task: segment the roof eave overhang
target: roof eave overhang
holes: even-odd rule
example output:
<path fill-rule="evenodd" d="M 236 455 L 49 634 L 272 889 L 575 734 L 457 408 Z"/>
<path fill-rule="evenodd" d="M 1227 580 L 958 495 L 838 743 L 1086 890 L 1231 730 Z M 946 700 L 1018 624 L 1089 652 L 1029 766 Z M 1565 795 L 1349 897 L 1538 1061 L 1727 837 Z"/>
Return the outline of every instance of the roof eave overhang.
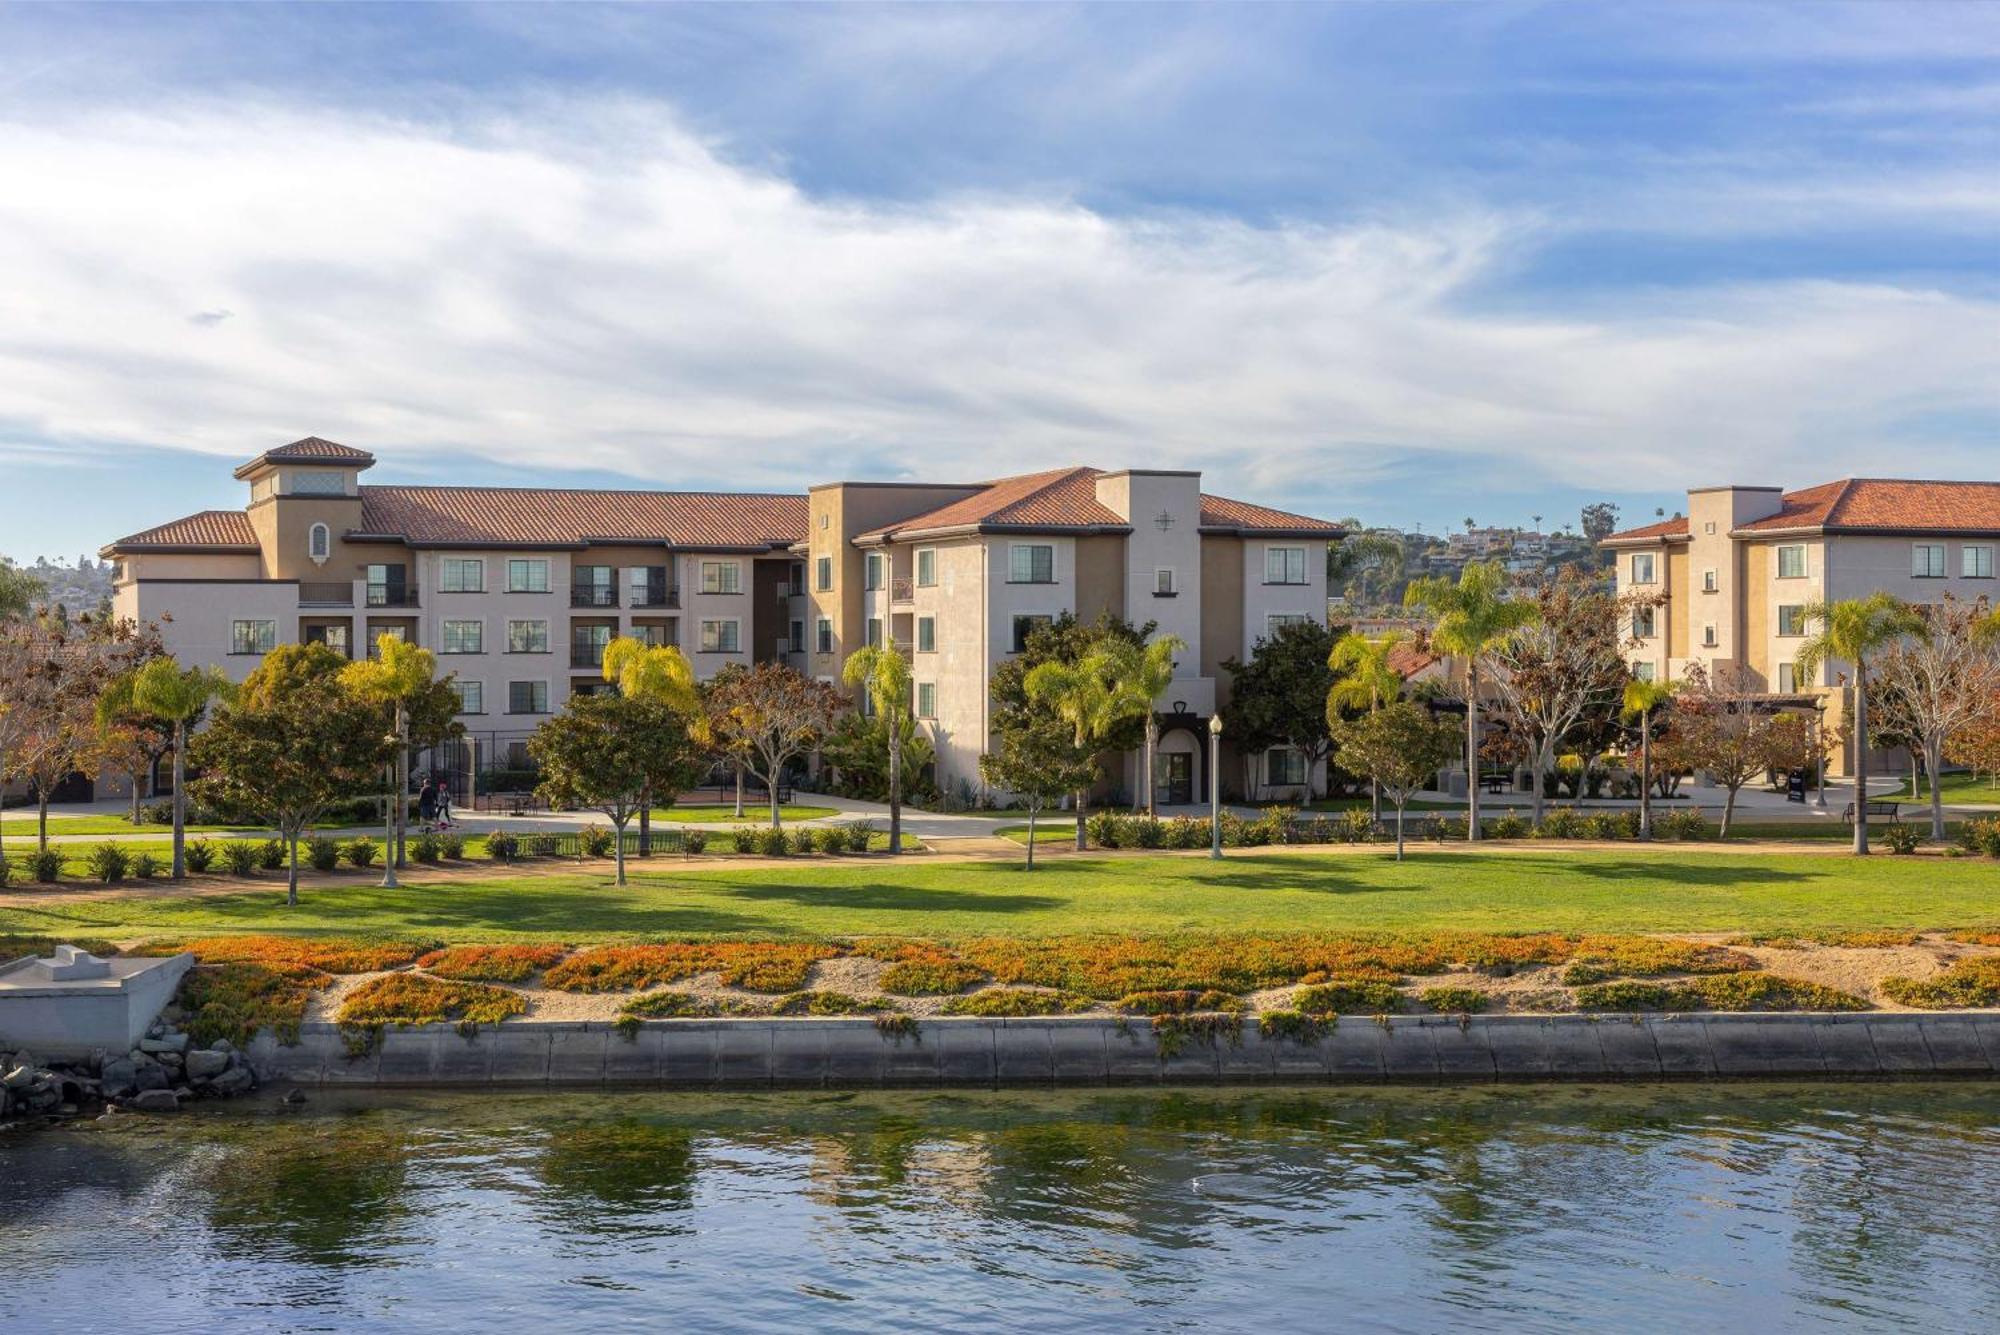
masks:
<path fill-rule="evenodd" d="M 1642 547 L 1662 544 L 1685 543 L 1691 541 L 1691 535 L 1686 533 L 1676 533 L 1634 537 L 1610 537 L 1599 541 L 1596 545 L 1599 549 Z"/>
<path fill-rule="evenodd" d="M 1198 532 L 1205 536 L 1230 536 L 1250 538 L 1320 539 L 1332 541 L 1348 536 L 1346 529 L 1335 529 L 1297 527 L 1293 528 L 1235 525 L 1203 525 L 1198 527 Z"/>
<path fill-rule="evenodd" d="M 304 455 L 290 456 L 280 459 L 273 459 L 267 454 L 262 454 L 233 469 L 232 476 L 241 481 L 263 470 L 282 466 L 299 465 L 313 467 L 328 467 L 351 468 L 360 471 L 372 467 L 375 460 L 347 458 L 327 455 Z"/>
<path fill-rule="evenodd" d="M 154 554 L 257 554 L 262 549 L 256 544 L 202 544 L 184 543 L 160 544 L 115 542 L 99 548 L 99 556 Z"/>

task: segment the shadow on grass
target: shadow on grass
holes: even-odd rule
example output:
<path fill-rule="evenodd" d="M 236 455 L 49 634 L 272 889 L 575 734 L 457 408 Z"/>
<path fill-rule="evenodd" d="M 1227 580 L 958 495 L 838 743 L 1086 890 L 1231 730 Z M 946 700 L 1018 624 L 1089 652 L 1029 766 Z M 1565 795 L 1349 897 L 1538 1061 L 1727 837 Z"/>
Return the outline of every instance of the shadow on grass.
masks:
<path fill-rule="evenodd" d="M 812 908 L 938 912 L 1025 913 L 1063 908 L 1067 901 L 1058 896 L 973 890 L 957 890 L 878 883 L 840 884 L 766 883 L 731 886 L 728 892 L 732 897 L 752 901 L 782 901 Z M 1000 868 L 1002 874 L 1012 869 Z"/>

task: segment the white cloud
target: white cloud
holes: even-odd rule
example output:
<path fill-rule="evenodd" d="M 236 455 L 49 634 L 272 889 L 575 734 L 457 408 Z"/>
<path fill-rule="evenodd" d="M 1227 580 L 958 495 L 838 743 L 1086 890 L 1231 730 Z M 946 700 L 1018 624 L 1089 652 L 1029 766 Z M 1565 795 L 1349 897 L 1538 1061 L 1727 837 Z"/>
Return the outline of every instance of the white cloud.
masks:
<path fill-rule="evenodd" d="M 1798 483 L 1849 472 L 1991 472 L 1981 452 L 2000 413 L 2000 303 L 1933 291 L 1829 282 L 1636 292 L 1625 306 L 1496 313 L 1469 293 L 1517 265 L 1552 229 L 1545 221 L 1471 209 L 1423 222 L 1257 227 L 1188 216 L 1115 220 L 1057 200 L 966 198 L 907 208 L 816 197 L 718 157 L 655 104 L 624 102 L 453 128 L 257 105 L 0 126 L 0 418 L 47 440 L 166 445 L 236 458 L 311 431 L 417 464 L 428 450 L 474 451 L 506 464 L 614 469 L 660 482 L 786 486 L 839 473 L 975 477 L 1063 462 L 1207 467 L 1223 487 L 1273 500 L 1340 496 L 1342 477 L 1373 478 L 1385 453 L 1429 456 L 1439 470 L 1632 491 L 1748 477 Z M 1940 422 L 1988 434 L 1959 443 Z"/>

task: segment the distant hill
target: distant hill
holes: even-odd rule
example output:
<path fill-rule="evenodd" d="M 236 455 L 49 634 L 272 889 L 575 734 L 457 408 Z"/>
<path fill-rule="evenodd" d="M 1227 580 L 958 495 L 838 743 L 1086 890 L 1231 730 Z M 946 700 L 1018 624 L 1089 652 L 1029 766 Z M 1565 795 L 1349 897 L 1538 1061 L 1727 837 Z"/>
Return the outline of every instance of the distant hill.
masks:
<path fill-rule="evenodd" d="M 37 557 L 33 563 L 17 562 L 17 566 L 42 584 L 44 592 L 37 600 L 39 605 L 59 604 L 72 612 L 88 612 L 108 601 L 112 593 L 113 572 L 111 562 L 96 560 L 87 555 L 80 555 L 74 565 L 52 560 L 45 556 Z"/>

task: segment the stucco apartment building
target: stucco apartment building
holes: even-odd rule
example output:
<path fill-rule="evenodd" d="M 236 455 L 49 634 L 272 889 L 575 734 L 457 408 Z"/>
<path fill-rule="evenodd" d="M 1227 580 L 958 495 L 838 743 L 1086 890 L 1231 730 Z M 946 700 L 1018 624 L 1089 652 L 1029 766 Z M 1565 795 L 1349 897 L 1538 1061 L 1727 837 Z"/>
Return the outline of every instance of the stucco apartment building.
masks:
<path fill-rule="evenodd" d="M 1680 678 L 1690 663 L 1704 663 L 1713 678 L 1749 693 L 1823 701 L 1831 718 L 1845 713 L 1850 664 L 1830 661 L 1809 676 L 1796 670 L 1796 650 L 1815 629 L 1801 613 L 1813 601 L 1862 598 L 1881 589 L 1913 603 L 1937 602 L 1946 592 L 1965 599 L 1994 596 L 1995 547 L 2000 547 L 2000 483 L 1849 479 L 1788 492 L 1775 487 L 1728 486 L 1691 490 L 1686 515 L 1614 534 L 1601 545 L 1616 554 L 1618 592 L 1655 594 L 1662 603 L 1634 620 L 1634 673 L 1659 680 Z M 1852 773 L 1852 756 L 1841 756 L 1831 765 L 1836 773 Z"/>
<path fill-rule="evenodd" d="M 249 493 L 244 508 L 203 511 L 110 543 L 117 615 L 162 622 L 168 645 L 182 661 L 213 663 L 238 680 L 275 644 L 321 640 L 351 658 L 389 633 L 432 648 L 459 685 L 470 746 L 463 768 L 521 762 L 532 729 L 576 692 L 600 689 L 603 646 L 621 634 L 679 647 L 704 679 L 730 663 L 778 660 L 832 683 L 856 647 L 892 639 L 911 657 L 916 713 L 937 746 L 939 783 L 981 788 L 977 765 L 989 731 L 990 675 L 1036 623 L 1070 611 L 1087 620 L 1107 611 L 1179 636 L 1191 647 L 1162 701 L 1161 797 L 1184 802 L 1204 791 L 1206 721 L 1228 696 L 1221 661 L 1242 656 L 1284 619 L 1325 616 L 1325 547 L 1340 531 L 1328 522 L 1202 494 L 1198 473 L 1074 468 L 974 484 L 828 483 L 797 494 L 364 485 L 359 478 L 376 461 L 368 452 L 313 437 L 264 452 L 234 471 Z M 1296 755 L 1233 756 L 1224 782 L 1256 793 L 1304 783 Z M 1131 792 L 1139 762 L 1128 756 L 1117 782 Z"/>

